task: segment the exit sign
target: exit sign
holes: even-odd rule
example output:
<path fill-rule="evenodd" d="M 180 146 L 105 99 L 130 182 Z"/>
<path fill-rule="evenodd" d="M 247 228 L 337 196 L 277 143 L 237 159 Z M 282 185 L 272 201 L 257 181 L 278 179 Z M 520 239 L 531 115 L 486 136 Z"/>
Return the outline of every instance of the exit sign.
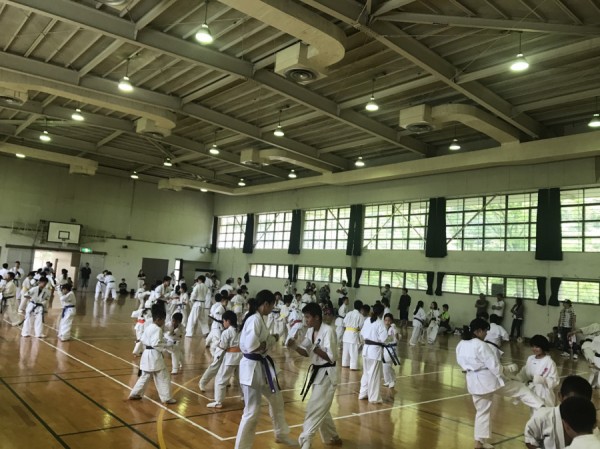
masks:
<path fill-rule="evenodd" d="M 91 248 L 86 248 L 84 247 L 80 249 L 80 252 L 83 253 L 91 253 L 93 252 Z"/>

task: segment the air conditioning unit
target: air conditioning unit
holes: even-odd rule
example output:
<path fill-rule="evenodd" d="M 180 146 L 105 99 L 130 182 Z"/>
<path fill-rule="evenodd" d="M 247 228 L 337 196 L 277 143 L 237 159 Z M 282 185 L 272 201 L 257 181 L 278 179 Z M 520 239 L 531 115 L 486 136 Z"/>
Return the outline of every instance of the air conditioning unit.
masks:
<path fill-rule="evenodd" d="M 423 133 L 435 130 L 439 124 L 435 122 L 431 115 L 431 106 L 425 104 L 401 110 L 399 114 L 399 125 L 403 128 L 414 133 Z"/>
<path fill-rule="evenodd" d="M 182 190 L 182 188 L 181 184 L 174 182 L 170 179 L 160 179 L 158 185 L 158 189 L 161 190 L 169 190 L 173 191 L 178 192 Z"/>
<path fill-rule="evenodd" d="M 90 166 L 76 165 L 70 165 L 69 168 L 69 174 L 78 174 L 87 176 L 91 176 L 95 175 L 97 167 Z"/>
<path fill-rule="evenodd" d="M 263 162 L 260 157 L 260 150 L 254 149 L 243 149 L 240 154 L 240 162 L 245 165 L 257 167 L 263 165 Z"/>
<path fill-rule="evenodd" d="M 310 47 L 302 43 L 298 43 L 281 51 L 276 54 L 275 69 L 275 73 L 300 84 L 306 84 L 325 77 L 325 71 L 321 68 L 314 67 L 309 60 Z"/>
<path fill-rule="evenodd" d="M 13 106 L 22 106 L 28 99 L 28 91 L 18 91 L 11 89 L 0 87 L 0 103 L 2 103 Z"/>
<path fill-rule="evenodd" d="M 142 117 L 136 121 L 136 133 L 155 138 L 160 139 L 167 137 L 171 134 L 171 130 L 163 127 L 158 126 L 154 121 L 148 118 Z"/>

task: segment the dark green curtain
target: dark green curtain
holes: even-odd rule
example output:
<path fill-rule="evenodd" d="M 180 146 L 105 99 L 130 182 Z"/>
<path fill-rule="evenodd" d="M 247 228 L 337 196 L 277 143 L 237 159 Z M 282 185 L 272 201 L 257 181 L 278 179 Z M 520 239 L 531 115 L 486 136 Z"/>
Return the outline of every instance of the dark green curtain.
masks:
<path fill-rule="evenodd" d="M 346 267 L 345 271 L 346 271 L 347 282 L 347 286 L 350 287 L 352 286 L 352 278 L 353 280 L 352 273 L 352 268 L 350 267 Z"/>
<path fill-rule="evenodd" d="M 538 292 L 538 297 L 537 304 L 540 305 L 544 306 L 547 304 L 546 293 L 547 292 L 546 285 L 547 278 L 545 277 L 537 277 L 536 280 Z"/>
<path fill-rule="evenodd" d="M 351 206 L 348 234 L 346 255 L 353 256 L 360 256 L 362 252 L 362 234 L 364 210 L 364 205 L 351 205 Z"/>
<path fill-rule="evenodd" d="M 436 285 L 435 295 L 438 296 L 442 296 L 443 280 L 445 276 L 445 272 L 437 272 Z"/>
<path fill-rule="evenodd" d="M 558 307 L 560 304 L 558 297 L 559 297 L 559 293 L 560 287 L 562 280 L 562 278 L 556 277 L 551 277 L 550 282 L 550 293 L 551 291 L 550 297 L 548 303 L 551 306 Z"/>
<path fill-rule="evenodd" d="M 539 189 L 538 194 L 537 219 L 536 226 L 536 250 L 535 259 L 540 260 L 563 260 L 561 234 L 561 215 L 560 192 L 560 188 L 552 188 L 550 189 Z"/>
<path fill-rule="evenodd" d="M 425 256 L 433 258 L 441 258 L 447 256 L 446 234 L 446 199 L 442 197 L 437 198 L 431 198 L 429 202 L 429 208 L 427 228 Z"/>
<path fill-rule="evenodd" d="M 288 280 L 291 282 L 296 282 L 299 269 L 299 266 L 290 264 L 289 266 L 288 264 Z"/>
<path fill-rule="evenodd" d="M 210 250 L 211 253 L 215 253 L 217 252 L 218 230 L 218 226 L 219 220 L 217 216 L 213 216 L 213 221 L 212 236 Z"/>
<path fill-rule="evenodd" d="M 360 288 L 360 280 L 363 270 L 362 268 L 358 268 L 357 266 L 355 273 L 355 279 L 353 287 L 356 288 Z"/>
<path fill-rule="evenodd" d="M 288 250 L 288 254 L 300 254 L 301 248 L 300 244 L 301 240 L 301 209 L 296 209 L 292 211 L 292 218 L 290 236 Z"/>
<path fill-rule="evenodd" d="M 435 273 L 432 271 L 428 271 L 426 274 L 427 289 L 426 292 L 427 295 L 433 295 L 433 285 Z"/>
<path fill-rule="evenodd" d="M 247 214 L 243 248 L 242 253 L 249 254 L 253 253 L 254 245 L 254 229 L 255 225 L 254 220 L 254 214 L 251 213 Z"/>

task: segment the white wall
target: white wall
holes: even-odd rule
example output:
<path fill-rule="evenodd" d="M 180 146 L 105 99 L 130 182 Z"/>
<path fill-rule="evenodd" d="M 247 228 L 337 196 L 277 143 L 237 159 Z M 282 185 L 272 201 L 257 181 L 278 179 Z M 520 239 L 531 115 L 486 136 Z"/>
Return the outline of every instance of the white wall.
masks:
<path fill-rule="evenodd" d="M 482 194 L 536 191 L 540 188 L 593 185 L 597 183 L 595 158 L 528 166 L 501 167 L 468 172 L 437 175 L 355 186 L 320 187 L 301 190 L 240 197 L 220 197 L 215 204 L 215 215 L 223 215 L 349 205 L 360 203 L 365 204 L 392 201 L 426 199 L 439 196 L 452 197 L 472 196 Z M 438 271 L 452 273 L 533 276 L 597 279 L 600 254 L 565 253 L 563 262 L 536 261 L 533 252 L 451 252 L 443 259 L 426 258 L 423 251 L 382 251 L 364 250 L 362 256 L 354 258 L 345 255 L 345 251 L 302 250 L 300 255 L 289 256 L 286 250 L 257 250 L 251 255 L 242 254 L 240 250 L 218 250 L 213 262 L 224 277 L 239 275 L 249 271 L 251 263 L 344 267 L 348 266 L 403 271 Z M 412 292 L 413 302 L 422 299 L 428 304 L 432 301 L 450 304 L 454 324 L 467 323 L 474 315 L 474 296 L 445 293 L 442 297 L 428 296 L 423 292 Z M 557 321 L 559 308 L 538 306 L 534 301 L 526 301 L 525 335 L 530 336 L 536 333 L 546 334 Z M 600 306 L 575 305 L 579 325 L 600 322 Z M 256 293 L 262 286 L 279 290 L 283 289 L 283 280 L 261 278 L 252 280 L 250 291 Z M 379 296 L 378 289 L 371 287 L 362 287 L 352 296 L 373 303 Z M 396 307 L 400 292 L 394 288 L 392 309 Z M 511 319 L 506 319 L 504 325 L 510 329 Z M 512 306 L 514 299 L 509 298 L 507 307 Z"/>
<path fill-rule="evenodd" d="M 80 246 L 92 248 L 94 252 L 106 252 L 105 267 L 112 270 L 117 278 L 124 277 L 133 286 L 143 257 L 169 259 L 169 270 L 173 270 L 175 258 L 211 263 L 212 254 L 204 248 L 210 244 L 214 195 L 185 191 L 181 192 L 159 191 L 155 184 L 103 175 L 88 177 L 68 174 L 68 168 L 0 155 L 0 190 L 3 198 L 0 217 L 0 260 L 5 261 L 7 244 L 61 247 L 56 244 L 44 244 L 35 231 L 14 231 L 14 224 L 19 223 L 35 227 L 41 220 L 69 222 L 73 219 L 83 225 Z M 82 264 L 86 261 L 82 253 Z"/>

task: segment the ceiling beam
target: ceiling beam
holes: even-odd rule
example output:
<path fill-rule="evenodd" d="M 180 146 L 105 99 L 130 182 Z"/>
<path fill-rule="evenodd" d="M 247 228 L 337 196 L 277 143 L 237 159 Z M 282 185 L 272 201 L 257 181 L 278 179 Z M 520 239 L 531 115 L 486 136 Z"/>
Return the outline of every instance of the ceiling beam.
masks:
<path fill-rule="evenodd" d="M 540 137 L 544 132 L 542 125 L 524 113 L 520 113 L 508 102 L 483 85 L 474 81 L 458 85 L 454 78 L 459 71 L 456 67 L 407 33 L 389 22 L 376 22 L 367 26 L 365 22 L 362 5 L 352 0 L 301 0 L 306 4 L 315 8 L 359 29 L 369 35 L 411 62 L 425 70 L 438 79 L 523 132 L 534 138 Z"/>
<path fill-rule="evenodd" d="M 343 114 L 336 103 L 297 84 L 266 70 L 257 70 L 252 63 L 216 51 L 159 31 L 148 29 L 137 30 L 135 23 L 103 12 L 79 3 L 68 0 L 6 0 L 6 3 L 28 11 L 44 15 L 98 32 L 134 45 L 243 78 L 254 79 L 269 88 L 291 99 L 314 109 L 319 110 L 333 118 L 370 134 L 379 136 L 384 140 L 406 149 L 423 155 L 427 153 L 427 148 L 423 143 L 412 137 L 400 136 L 396 130 L 365 116 L 359 119 L 356 114 Z"/>
<path fill-rule="evenodd" d="M 443 25 L 469 28 L 503 30 L 529 32 L 556 34 L 596 36 L 600 35 L 600 29 L 596 26 L 573 25 L 539 22 L 532 22 L 517 20 L 491 19 L 484 18 L 427 14 L 409 13 L 402 12 L 377 17 L 377 20 L 384 21 L 404 23 L 439 25 Z"/>
<path fill-rule="evenodd" d="M 398 8 L 402 7 L 406 5 L 414 2 L 414 0 L 389 0 L 384 3 L 376 9 L 372 16 L 376 17 Z"/>

